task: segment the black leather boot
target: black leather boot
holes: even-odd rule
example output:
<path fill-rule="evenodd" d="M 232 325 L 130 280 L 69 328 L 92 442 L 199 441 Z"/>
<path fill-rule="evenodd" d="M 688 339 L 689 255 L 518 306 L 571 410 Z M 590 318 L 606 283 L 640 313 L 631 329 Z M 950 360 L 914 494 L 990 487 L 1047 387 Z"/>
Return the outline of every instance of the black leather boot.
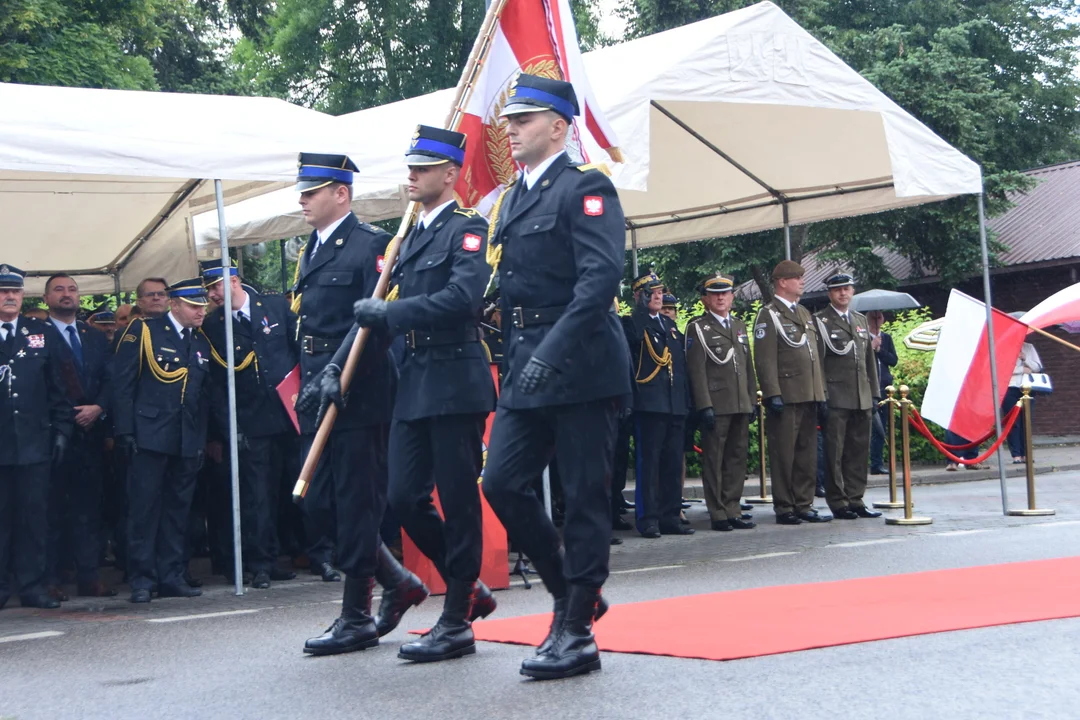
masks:
<path fill-rule="evenodd" d="M 357 651 L 377 646 L 379 642 L 375 623 L 371 615 L 371 607 L 374 579 L 369 577 L 354 577 L 348 576 L 345 580 L 341 615 L 322 636 L 310 639 L 305 643 L 304 652 L 315 655 L 329 655 Z"/>
<path fill-rule="evenodd" d="M 537 649 L 536 654 L 539 655 L 550 649 L 552 643 L 562 626 L 566 616 L 567 599 L 564 597 L 554 599 L 553 617 L 549 632 L 545 639 Z M 601 594 L 597 602 L 594 618 L 594 622 L 599 620 L 607 611 L 610 605 Z"/>
<path fill-rule="evenodd" d="M 570 584 L 566 604 L 566 615 L 561 627 L 556 634 L 548 649 L 534 657 L 524 660 L 520 671 L 522 675 L 542 680 L 565 678 L 601 669 L 599 652 L 591 630 L 600 597 L 600 589 Z"/>
<path fill-rule="evenodd" d="M 474 636 L 469 619 L 475 588 L 474 583 L 470 582 L 448 579 L 443 612 L 434 626 L 418 640 L 403 644 L 399 650 L 398 658 L 418 662 L 431 662 L 450 659 L 474 654 L 476 650 Z"/>
<path fill-rule="evenodd" d="M 399 624 L 404 613 L 409 609 L 422 603 L 429 596 L 429 590 L 419 578 L 401 565 L 384 545 L 380 543 L 378 554 L 378 564 L 375 577 L 383 589 L 376 623 L 379 637 L 383 637 L 394 630 Z"/>
<path fill-rule="evenodd" d="M 488 616 L 495 612 L 498 603 L 490 590 L 482 581 L 476 580 L 471 610 L 468 617 L 470 623 Z M 440 562 L 434 561 L 434 565 L 448 587 L 450 582 L 448 573 L 444 565 Z"/>

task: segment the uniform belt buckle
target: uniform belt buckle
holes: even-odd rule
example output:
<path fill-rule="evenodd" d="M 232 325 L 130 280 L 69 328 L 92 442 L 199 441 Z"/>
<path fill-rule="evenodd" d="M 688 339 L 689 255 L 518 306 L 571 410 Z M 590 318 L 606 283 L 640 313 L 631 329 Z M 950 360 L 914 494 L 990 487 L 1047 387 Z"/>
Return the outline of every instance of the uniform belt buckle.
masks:
<path fill-rule="evenodd" d="M 407 347 L 411 349 L 415 349 L 415 331 L 410 331 L 405 334 L 405 343 Z"/>
<path fill-rule="evenodd" d="M 512 324 L 517 329 L 523 329 L 525 325 L 524 320 L 523 307 L 514 307 L 512 310 Z"/>
<path fill-rule="evenodd" d="M 311 356 L 315 353 L 314 348 L 314 340 L 313 336 L 303 336 L 302 347 L 303 351 Z"/>

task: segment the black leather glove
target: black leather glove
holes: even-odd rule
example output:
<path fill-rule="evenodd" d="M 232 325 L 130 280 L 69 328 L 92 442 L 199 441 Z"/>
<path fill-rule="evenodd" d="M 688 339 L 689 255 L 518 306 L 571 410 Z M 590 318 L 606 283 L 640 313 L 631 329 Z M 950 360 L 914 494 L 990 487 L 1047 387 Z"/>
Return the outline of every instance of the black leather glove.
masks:
<path fill-rule="evenodd" d="M 773 396 L 765 399 L 765 405 L 767 409 L 778 413 L 783 411 L 784 407 L 784 403 L 781 396 Z"/>
<path fill-rule="evenodd" d="M 353 307 L 355 320 L 360 327 L 379 328 L 385 328 L 387 324 L 386 320 L 388 303 L 384 300 L 376 298 L 364 298 L 355 302 Z"/>
<path fill-rule="evenodd" d="M 817 415 L 818 425 L 823 428 L 827 421 L 829 412 L 827 402 L 817 402 Z"/>
<path fill-rule="evenodd" d="M 53 439 L 53 443 L 51 453 L 51 461 L 54 466 L 59 465 L 63 460 L 68 444 L 68 438 L 62 434 L 57 433 Z"/>
<path fill-rule="evenodd" d="M 708 430 L 714 429 L 716 420 L 714 408 L 708 407 L 700 411 L 699 418 L 700 425 Z"/>
<path fill-rule="evenodd" d="M 342 395 L 341 384 L 340 380 L 341 368 L 335 364 L 330 363 L 323 370 L 319 383 L 322 403 L 331 402 L 341 411 L 345 406 L 345 401 Z"/>
<path fill-rule="evenodd" d="M 542 389 L 546 384 L 555 370 L 551 365 L 533 356 L 529 360 L 524 367 L 518 380 L 518 390 L 525 395 L 530 395 Z"/>
<path fill-rule="evenodd" d="M 297 412 L 305 414 L 310 414 L 316 411 L 319 405 L 321 394 L 320 384 L 321 374 L 309 382 L 301 389 L 294 406 Z"/>
<path fill-rule="evenodd" d="M 114 449 L 124 457 L 129 459 L 136 453 L 136 446 L 134 436 L 129 434 L 115 435 L 114 442 Z"/>

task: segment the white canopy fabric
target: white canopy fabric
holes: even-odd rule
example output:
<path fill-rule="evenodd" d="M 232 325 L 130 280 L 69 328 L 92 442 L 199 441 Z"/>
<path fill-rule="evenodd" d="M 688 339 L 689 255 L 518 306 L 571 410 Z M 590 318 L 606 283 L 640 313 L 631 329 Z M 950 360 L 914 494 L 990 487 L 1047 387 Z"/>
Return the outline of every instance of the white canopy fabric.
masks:
<path fill-rule="evenodd" d="M 783 227 L 785 204 L 791 225 L 888 210 L 982 191 L 981 169 L 894 103 L 769 1 L 762 4 L 584 55 L 585 66 L 598 101 L 618 137 L 627 162 L 611 169 L 628 222 L 627 244 L 646 247 Z M 364 133 L 372 152 L 355 158 L 367 189 L 357 189 L 357 206 L 362 209 L 368 191 L 385 200 L 401 190 L 403 150 L 416 123 L 441 123 L 454 94 L 448 90 L 340 117 L 337 121 Z M 309 232 L 295 211 L 295 195 L 285 192 L 255 209 L 242 203 L 226 213 L 230 240 L 244 244 Z M 199 244 L 216 242 L 216 217 L 197 218 L 196 231 Z M 366 219 L 394 217 L 405 204 L 399 201 L 366 209 Z"/>
<path fill-rule="evenodd" d="M 226 202 L 236 202 L 295 181 L 297 150 L 330 151 L 341 144 L 334 118 L 275 99 L 0 84 L 0 224 L 3 228 L 0 260 L 41 276 L 58 270 L 75 274 L 84 293 L 131 289 L 145 276 L 163 276 L 171 282 L 196 274 L 194 239 L 188 224 L 192 213 L 215 208 L 212 178 L 223 179 Z M 28 283 L 28 292 L 40 291 L 43 279 Z"/>

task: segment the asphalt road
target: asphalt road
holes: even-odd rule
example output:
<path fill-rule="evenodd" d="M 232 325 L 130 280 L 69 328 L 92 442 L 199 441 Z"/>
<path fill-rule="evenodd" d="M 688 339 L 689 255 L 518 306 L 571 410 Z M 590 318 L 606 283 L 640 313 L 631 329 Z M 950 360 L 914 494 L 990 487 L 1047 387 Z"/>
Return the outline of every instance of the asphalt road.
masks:
<path fill-rule="evenodd" d="M 528 648 L 483 643 L 473 658 L 413 667 L 396 659 L 396 646 L 406 639 L 406 630 L 433 623 L 441 605 L 437 598 L 426 603 L 377 649 L 338 657 L 308 658 L 300 653 L 304 639 L 322 631 L 336 613 L 338 587 L 306 581 L 235 599 L 221 586 L 206 599 L 156 601 L 139 614 L 122 601 L 103 607 L 77 606 L 52 614 L 9 609 L 0 613 L 0 718 L 413 718 L 632 718 L 636 717 L 915 718 L 1078 717 L 1080 702 L 1080 667 L 1075 660 L 1080 640 L 1080 620 L 1072 619 L 936 634 L 725 662 L 606 653 L 601 673 L 564 681 L 540 683 L 523 680 L 517 669 Z M 920 511 L 934 510 L 935 524 L 914 529 L 867 521 L 782 529 L 767 522 L 747 533 L 708 533 L 654 542 L 631 538 L 617 550 L 605 594 L 614 604 L 730 589 L 841 579 L 1075 555 L 1080 547 L 1080 503 L 1073 499 L 1080 473 L 1061 473 L 1040 482 L 1041 502 L 1058 508 L 1058 516 L 1035 520 L 1001 517 L 996 482 L 920 489 Z M 529 592 L 518 586 L 498 594 L 500 618 L 549 610 L 549 601 L 539 585 Z M 731 623 L 750 623 L 769 633 L 769 617 L 738 617 Z M 705 526 L 700 508 L 693 508 L 696 527 Z"/>

